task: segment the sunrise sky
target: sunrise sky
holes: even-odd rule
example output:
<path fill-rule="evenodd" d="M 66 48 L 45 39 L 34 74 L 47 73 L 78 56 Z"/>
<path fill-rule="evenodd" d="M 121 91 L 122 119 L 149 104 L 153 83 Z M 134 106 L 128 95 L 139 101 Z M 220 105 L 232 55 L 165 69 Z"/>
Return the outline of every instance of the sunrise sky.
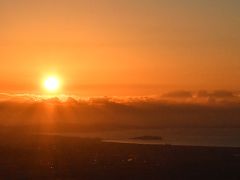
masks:
<path fill-rule="evenodd" d="M 170 90 L 213 90 L 217 89 L 230 90 L 239 90 L 240 68 L 240 0 L 220 0 L 216 1 L 206 0 L 69 0 L 0 0 L 0 89 L 2 93 L 7 92 L 42 93 L 42 80 L 50 75 L 57 75 L 62 81 L 62 93 L 74 93 L 82 95 L 151 95 Z"/>

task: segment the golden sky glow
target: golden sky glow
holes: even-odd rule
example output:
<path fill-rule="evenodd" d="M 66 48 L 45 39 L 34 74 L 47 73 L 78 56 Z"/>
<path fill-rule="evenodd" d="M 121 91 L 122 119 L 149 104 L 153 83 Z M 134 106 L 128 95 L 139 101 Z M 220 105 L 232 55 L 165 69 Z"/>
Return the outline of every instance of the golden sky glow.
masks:
<path fill-rule="evenodd" d="M 64 79 L 64 92 L 96 95 L 112 95 L 157 94 L 161 90 L 198 89 L 230 89 L 238 90 L 240 86 L 239 82 L 240 76 L 240 52 L 240 12 L 238 8 L 240 4 L 238 0 L 222 0 L 216 1 L 198 0 L 194 1 L 186 0 L 97 0 L 90 1 L 82 0 L 44 0 L 40 1 L 24 0 L 0 0 L 0 37 L 1 41 L 0 48 L 0 89 L 3 93 L 7 91 L 16 92 L 42 92 L 38 81 L 50 71 L 61 75 Z"/>

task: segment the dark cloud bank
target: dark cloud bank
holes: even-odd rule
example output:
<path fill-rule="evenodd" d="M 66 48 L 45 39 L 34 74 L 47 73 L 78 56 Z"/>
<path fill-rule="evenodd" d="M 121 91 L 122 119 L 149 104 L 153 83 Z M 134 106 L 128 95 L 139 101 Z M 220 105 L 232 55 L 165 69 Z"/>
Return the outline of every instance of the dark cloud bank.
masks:
<path fill-rule="evenodd" d="M 74 131 L 101 130 L 112 130 L 126 128 L 150 128 L 173 127 L 240 127 L 240 100 L 238 92 L 220 91 L 211 92 L 203 91 L 198 92 L 179 91 L 164 94 L 158 97 L 132 97 L 124 98 L 102 97 L 84 99 L 86 100 L 69 97 L 64 100 L 57 98 L 42 99 L 36 96 L 30 95 L 10 95 L 2 94 L 0 105 L 0 125 L 6 128 L 23 127 L 27 130 L 36 130 L 49 131 L 53 130 Z"/>

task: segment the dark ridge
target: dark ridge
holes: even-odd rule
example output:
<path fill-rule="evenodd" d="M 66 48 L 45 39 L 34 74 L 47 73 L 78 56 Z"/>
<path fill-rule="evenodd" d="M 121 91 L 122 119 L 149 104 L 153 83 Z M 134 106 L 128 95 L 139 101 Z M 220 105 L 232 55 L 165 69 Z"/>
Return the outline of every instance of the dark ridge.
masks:
<path fill-rule="evenodd" d="M 142 140 L 162 140 L 162 137 L 158 136 L 140 136 L 131 138 L 129 139 Z"/>

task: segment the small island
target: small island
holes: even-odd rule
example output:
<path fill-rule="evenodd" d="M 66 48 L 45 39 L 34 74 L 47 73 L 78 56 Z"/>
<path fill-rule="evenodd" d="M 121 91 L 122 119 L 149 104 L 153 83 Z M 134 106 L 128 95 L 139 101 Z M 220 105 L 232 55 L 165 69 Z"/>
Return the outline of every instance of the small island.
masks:
<path fill-rule="evenodd" d="M 129 139 L 140 140 L 162 140 L 162 137 L 158 136 L 140 136 L 131 138 Z"/>

